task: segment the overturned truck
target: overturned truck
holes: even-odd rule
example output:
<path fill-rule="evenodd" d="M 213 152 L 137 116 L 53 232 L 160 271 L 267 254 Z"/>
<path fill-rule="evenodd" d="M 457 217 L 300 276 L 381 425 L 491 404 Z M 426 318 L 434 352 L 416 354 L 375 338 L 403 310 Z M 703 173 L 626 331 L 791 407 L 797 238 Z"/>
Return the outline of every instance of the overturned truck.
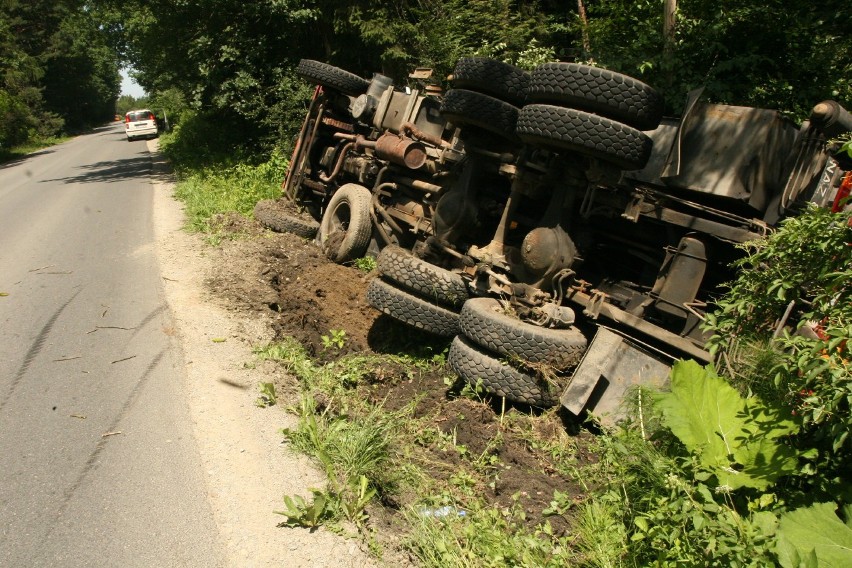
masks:
<path fill-rule="evenodd" d="M 698 92 L 689 93 L 682 117 L 664 119 L 662 99 L 652 87 L 625 75 L 574 63 L 547 63 L 529 73 L 492 59 L 466 58 L 457 62 L 450 91 L 400 89 L 380 74 L 368 81 L 318 62 L 301 62 L 301 74 L 319 85 L 300 136 L 285 184 L 284 202 L 299 214 L 331 259 L 341 262 L 377 252 L 378 276 L 369 283 L 368 301 L 383 313 L 429 332 L 454 337 L 447 361 L 464 380 L 513 401 L 543 407 L 561 404 L 576 416 L 592 411 L 605 423 L 617 419 L 624 393 L 634 385 L 665 385 L 672 361 L 685 357 L 710 362 L 701 325 L 721 283 L 731 279 L 730 264 L 740 253 L 736 245 L 759 237 L 809 202 L 842 208 L 840 186 L 845 170 L 832 156 L 827 141 L 852 129 L 852 117 L 833 100 L 817 104 L 810 121 L 798 127 L 777 111 L 703 103 Z M 274 223 L 295 222 L 277 206 Z M 272 204 L 259 204 L 259 218 L 269 218 Z"/>

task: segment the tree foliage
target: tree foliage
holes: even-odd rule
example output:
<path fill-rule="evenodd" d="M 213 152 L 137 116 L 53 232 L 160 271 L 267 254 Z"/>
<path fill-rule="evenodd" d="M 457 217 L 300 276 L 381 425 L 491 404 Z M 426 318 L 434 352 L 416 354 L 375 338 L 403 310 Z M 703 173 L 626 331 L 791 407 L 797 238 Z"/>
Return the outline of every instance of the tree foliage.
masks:
<path fill-rule="evenodd" d="M 819 5 L 781 0 L 758 3 L 681 0 L 672 41 L 663 39 L 663 3 L 659 0 L 599 0 L 565 4 L 546 0 L 356 0 L 344 3 L 321 0 L 125 0 L 94 0 L 91 5 L 115 50 L 136 69 L 138 82 L 151 94 L 169 91 L 197 111 L 227 118 L 235 126 L 234 143 L 262 148 L 288 144 L 303 115 L 309 91 L 293 71 L 301 58 L 318 59 L 368 78 L 378 70 L 402 84 L 413 67 L 432 66 L 438 79 L 448 76 L 459 57 L 480 53 L 530 67 L 542 59 L 586 60 L 642 79 L 664 92 L 671 113 L 677 113 L 688 89 L 703 86 L 707 97 L 716 102 L 777 108 L 802 118 L 816 102 L 831 97 L 849 103 L 852 38 L 844 32 L 844 5 L 835 0 Z M 585 6 L 587 19 L 578 17 L 581 4 Z"/>
<path fill-rule="evenodd" d="M 664 92 L 670 112 L 677 113 L 688 90 L 701 86 L 714 102 L 777 108 L 803 119 L 815 103 L 832 97 L 847 105 L 852 99 L 852 37 L 846 32 L 845 3 L 832 0 L 818 4 L 776 0 L 761 3 L 699 0 L 680 0 L 672 38 L 663 37 L 662 0 L 583 0 L 568 4 L 544 0 L 360 0 L 344 3 L 321 0 L 26 0 L 8 0 L 0 6 L 0 54 L 3 66 L 0 81 L 0 118 L 4 145 L 40 130 L 54 130 L 63 118 L 69 127 L 81 127 L 104 118 L 118 91 L 117 61 L 136 69 L 136 79 L 151 95 L 169 91 L 168 101 L 227 119 L 234 127 L 234 142 L 258 150 L 288 143 L 302 116 L 308 91 L 293 70 L 301 58 L 317 59 L 369 78 L 377 70 L 402 83 L 415 66 L 431 66 L 439 79 L 448 76 L 457 58 L 479 53 L 530 67 L 543 59 L 584 60 L 640 78 Z"/>
<path fill-rule="evenodd" d="M 94 125 L 111 118 L 119 89 L 118 58 L 83 0 L 8 0 L 0 4 L 0 132 L 0 145 L 6 147 L 21 143 L 29 139 L 55 134 L 63 127 L 74 130 Z"/>

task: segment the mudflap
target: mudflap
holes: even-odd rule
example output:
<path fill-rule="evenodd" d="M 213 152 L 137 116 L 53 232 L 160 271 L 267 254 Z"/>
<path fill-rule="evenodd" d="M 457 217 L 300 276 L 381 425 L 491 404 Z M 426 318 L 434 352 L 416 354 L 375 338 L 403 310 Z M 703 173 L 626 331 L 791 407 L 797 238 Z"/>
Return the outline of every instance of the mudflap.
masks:
<path fill-rule="evenodd" d="M 602 426 L 611 427 L 627 415 L 627 407 L 624 403 L 627 394 L 638 386 L 658 388 L 669 388 L 670 363 L 661 361 L 628 339 L 606 328 L 599 327 L 593 340 L 560 399 L 561 405 L 577 417 L 585 411 L 592 413 Z"/>

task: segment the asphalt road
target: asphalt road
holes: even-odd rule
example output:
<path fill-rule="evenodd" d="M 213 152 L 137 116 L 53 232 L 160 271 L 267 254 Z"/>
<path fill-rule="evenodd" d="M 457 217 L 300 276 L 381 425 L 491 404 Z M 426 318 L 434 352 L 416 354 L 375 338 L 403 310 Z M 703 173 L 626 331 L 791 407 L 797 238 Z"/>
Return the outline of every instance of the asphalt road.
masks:
<path fill-rule="evenodd" d="M 119 123 L 12 163 L 0 164 L 0 566 L 221 566 L 222 550 L 210 507 L 184 392 L 185 364 L 163 296 L 163 287 L 153 243 L 151 160 L 144 141 L 126 142 Z"/>

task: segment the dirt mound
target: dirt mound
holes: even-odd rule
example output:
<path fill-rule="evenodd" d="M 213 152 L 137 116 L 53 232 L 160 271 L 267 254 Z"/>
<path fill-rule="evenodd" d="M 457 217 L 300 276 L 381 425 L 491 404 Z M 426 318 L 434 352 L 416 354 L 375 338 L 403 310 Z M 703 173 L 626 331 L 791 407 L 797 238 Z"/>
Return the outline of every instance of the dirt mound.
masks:
<path fill-rule="evenodd" d="M 227 217 L 219 220 L 217 226 L 234 237 L 223 240 L 215 253 L 219 255 L 213 275 L 207 282 L 212 292 L 226 300 L 230 308 L 270 316 L 277 339 L 292 337 L 298 340 L 316 360 L 325 363 L 353 353 L 364 354 L 398 352 L 406 339 L 417 353 L 445 353 L 450 341 L 415 330 L 379 313 L 365 302 L 366 288 L 373 275 L 328 261 L 315 242 L 290 234 L 269 232 L 256 222 Z M 501 408 L 459 396 L 460 382 L 448 387 L 444 378 L 451 373 L 419 372 L 414 377 L 400 369 L 376 369 L 359 394 L 384 405 L 389 410 L 397 410 L 419 397 L 415 413 L 416 417 L 427 417 L 459 446 L 491 467 L 493 481 L 485 498 L 502 506 L 510 506 L 517 495 L 532 524 L 542 519 L 542 510 L 548 506 L 555 490 L 578 495 L 578 486 L 552 468 L 546 452 L 534 447 L 527 438 L 501 427 Z M 460 456 L 452 452 L 432 448 L 434 467 L 428 472 L 437 479 L 449 479 Z M 556 412 L 529 427 L 548 430 L 535 433 L 538 441 L 565 435 L 564 425 Z M 342 348 L 329 349 L 327 343 L 336 336 L 342 339 Z M 567 530 L 567 524 L 559 518 L 550 520 L 556 530 Z"/>
<path fill-rule="evenodd" d="M 346 332 L 343 348 L 335 351 L 334 358 L 368 349 L 368 334 L 377 314 L 366 302 L 365 294 L 369 276 L 356 269 L 331 263 L 313 242 L 288 233 L 277 233 L 265 230 L 257 223 L 227 216 L 215 224 L 217 228 L 233 236 L 221 244 L 220 250 L 222 257 L 208 282 L 210 289 L 240 309 L 273 315 L 273 326 L 278 338 L 289 336 L 301 342 L 312 356 L 322 359 L 327 356 L 322 336 L 331 338 L 334 330 Z"/>

